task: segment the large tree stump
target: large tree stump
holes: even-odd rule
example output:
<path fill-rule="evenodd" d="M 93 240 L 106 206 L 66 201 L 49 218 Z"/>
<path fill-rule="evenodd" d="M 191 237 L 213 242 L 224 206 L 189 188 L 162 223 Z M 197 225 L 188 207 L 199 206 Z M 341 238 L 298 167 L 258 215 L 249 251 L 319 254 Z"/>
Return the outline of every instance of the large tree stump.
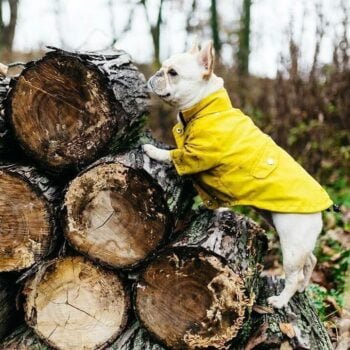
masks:
<path fill-rule="evenodd" d="M 137 285 L 134 305 L 141 323 L 161 342 L 167 346 L 176 349 L 216 348 L 223 349 L 240 331 L 254 301 L 260 267 L 260 260 L 266 243 L 260 227 L 245 218 L 228 211 L 217 213 L 205 211 L 192 220 L 191 226 L 181 234 L 173 245 L 161 253 L 144 270 Z"/>
<path fill-rule="evenodd" d="M 280 294 L 284 286 L 284 280 L 269 277 L 261 280 L 261 284 L 259 297 L 254 308 L 255 312 L 253 318 L 254 322 L 250 338 L 245 347 L 246 350 L 257 349 L 275 350 L 284 348 L 289 349 L 333 350 L 333 348 L 329 337 L 312 303 L 305 293 L 299 293 L 295 294 L 286 307 L 278 310 L 267 307 L 267 298 L 271 296 Z M 237 347 L 232 347 L 231 350 L 237 350 Z"/>
<path fill-rule="evenodd" d="M 27 64 L 18 78 L 12 80 L 11 87 L 7 100 L 7 118 L 15 136 L 25 153 L 34 158 L 43 168 L 47 168 L 53 172 L 60 172 L 67 169 L 74 169 L 94 160 L 110 146 L 116 147 L 130 143 L 133 138 L 137 136 L 141 128 L 143 116 L 147 110 L 146 103 L 148 96 L 143 75 L 132 65 L 130 56 L 123 51 L 116 51 L 110 54 L 74 53 L 53 48 L 41 59 Z"/>
<path fill-rule="evenodd" d="M 49 179 L 37 173 L 33 167 L 10 164 L 0 166 L 0 241 L 0 272 L 9 271 L 18 271 L 29 267 L 38 262 L 50 253 L 55 243 L 57 223 L 55 218 L 57 199 L 58 201 L 58 189 L 52 185 Z"/>
<path fill-rule="evenodd" d="M 67 257 L 54 260 L 43 265 L 32 279 L 25 284 L 24 293 L 26 297 L 24 306 L 26 321 L 45 342 L 56 349 L 63 350 L 100 349 L 116 339 L 126 325 L 129 306 L 129 297 L 118 275 L 95 265 L 81 257 Z"/>
<path fill-rule="evenodd" d="M 16 319 L 18 315 L 16 308 L 16 295 L 18 288 L 16 288 L 14 283 L 9 276 L 5 277 L 3 274 L 0 278 L 0 342 L 6 334 L 10 331 L 12 326 L 16 323 Z"/>
<path fill-rule="evenodd" d="M 70 183 L 64 199 L 64 227 L 65 235 L 72 246 L 79 251 L 94 260 L 112 267 L 125 268 L 134 267 L 149 256 L 165 239 L 171 230 L 171 217 L 161 188 L 153 178 L 143 170 L 133 169 L 117 162 L 100 162 L 96 165 L 92 166 L 80 174 Z"/>

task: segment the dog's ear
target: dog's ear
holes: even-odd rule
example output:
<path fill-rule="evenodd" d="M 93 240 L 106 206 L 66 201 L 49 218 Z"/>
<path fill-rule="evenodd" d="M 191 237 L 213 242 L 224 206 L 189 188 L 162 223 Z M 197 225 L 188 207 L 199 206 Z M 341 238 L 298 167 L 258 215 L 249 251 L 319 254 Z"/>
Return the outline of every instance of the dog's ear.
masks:
<path fill-rule="evenodd" d="M 212 74 L 213 73 L 215 56 L 215 52 L 213 46 L 213 41 L 211 40 L 204 44 L 199 54 L 200 63 L 204 66 L 205 70 L 203 74 L 203 79 L 208 80 Z"/>
<path fill-rule="evenodd" d="M 193 40 L 191 47 L 188 51 L 188 53 L 193 54 L 198 54 L 199 52 L 198 38 L 197 35 L 196 35 Z"/>

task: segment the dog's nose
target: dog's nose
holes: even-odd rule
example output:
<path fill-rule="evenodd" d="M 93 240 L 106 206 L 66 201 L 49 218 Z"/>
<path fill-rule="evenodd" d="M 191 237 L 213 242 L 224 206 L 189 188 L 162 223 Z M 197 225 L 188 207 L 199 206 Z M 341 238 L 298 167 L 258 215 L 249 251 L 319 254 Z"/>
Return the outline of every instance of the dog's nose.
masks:
<path fill-rule="evenodd" d="M 155 77 L 159 78 L 162 77 L 163 77 L 164 73 L 164 71 L 162 70 L 158 70 L 160 71 L 156 72 Z"/>
<path fill-rule="evenodd" d="M 152 81 L 153 77 L 151 77 L 147 82 L 147 86 L 148 90 L 152 91 L 153 90 Z"/>

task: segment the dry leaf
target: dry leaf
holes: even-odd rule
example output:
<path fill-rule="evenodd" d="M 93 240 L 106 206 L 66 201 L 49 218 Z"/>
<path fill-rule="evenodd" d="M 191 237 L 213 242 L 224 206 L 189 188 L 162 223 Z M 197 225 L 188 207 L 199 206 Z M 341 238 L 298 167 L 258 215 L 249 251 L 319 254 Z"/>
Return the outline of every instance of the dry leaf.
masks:
<path fill-rule="evenodd" d="M 325 301 L 334 307 L 334 308 L 337 312 L 340 317 L 342 313 L 342 309 L 339 305 L 334 297 L 328 296 L 325 299 Z"/>
<path fill-rule="evenodd" d="M 290 338 L 296 337 L 295 336 L 295 331 L 292 324 L 288 323 L 279 323 L 279 326 L 282 333 L 286 335 Z"/>
<path fill-rule="evenodd" d="M 280 349 L 281 350 L 293 350 L 293 348 L 288 341 L 285 341 L 281 344 Z"/>
<path fill-rule="evenodd" d="M 256 303 L 253 307 L 253 311 L 257 312 L 259 314 L 270 314 L 274 313 L 274 312 L 273 308 L 272 308 L 268 306 L 258 305 Z"/>
<path fill-rule="evenodd" d="M 262 343 L 267 339 L 267 335 L 266 332 L 269 326 L 268 323 L 263 323 L 259 328 L 250 338 L 246 346 L 245 345 L 245 350 L 251 350 L 255 348 L 258 345 Z"/>

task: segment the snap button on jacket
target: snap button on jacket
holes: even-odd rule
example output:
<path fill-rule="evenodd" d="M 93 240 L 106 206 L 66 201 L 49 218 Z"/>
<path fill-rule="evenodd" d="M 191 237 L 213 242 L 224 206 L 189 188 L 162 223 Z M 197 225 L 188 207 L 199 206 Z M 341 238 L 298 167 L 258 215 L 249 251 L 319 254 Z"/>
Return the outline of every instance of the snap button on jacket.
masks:
<path fill-rule="evenodd" d="M 205 205 L 211 208 L 223 206 L 248 205 L 267 210 L 278 212 L 303 213 L 312 213 L 321 211 L 328 208 L 332 205 L 332 201 L 326 192 L 315 179 L 304 170 L 290 155 L 276 144 L 269 136 L 265 134 L 253 123 L 251 119 L 239 110 L 232 107 L 229 97 L 225 89 L 221 89 L 207 97 L 191 108 L 181 112 L 186 124 L 184 129 L 180 123 L 174 125 L 173 132 L 177 148 L 171 151 L 171 158 L 179 175 L 192 175 L 197 190 Z"/>

